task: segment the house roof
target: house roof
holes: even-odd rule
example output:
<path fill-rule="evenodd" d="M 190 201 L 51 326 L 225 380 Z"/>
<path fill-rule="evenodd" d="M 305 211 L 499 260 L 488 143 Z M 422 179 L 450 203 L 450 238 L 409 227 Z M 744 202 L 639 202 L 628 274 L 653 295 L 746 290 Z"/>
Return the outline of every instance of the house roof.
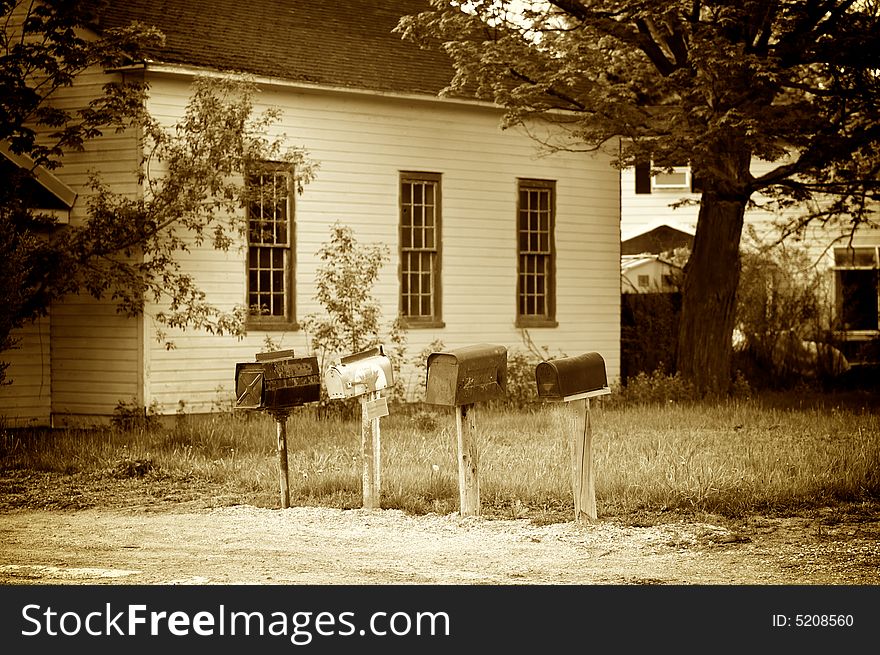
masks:
<path fill-rule="evenodd" d="M 640 255 L 621 255 L 621 269 L 624 273 L 635 269 L 650 263 L 656 262 L 674 269 L 681 269 L 677 265 L 663 259 L 659 255 L 645 254 Z"/>
<path fill-rule="evenodd" d="M 445 53 L 438 50 L 423 50 L 392 32 L 402 16 L 417 13 L 428 8 L 427 0 L 116 0 L 111 2 L 100 18 L 98 29 L 126 26 L 135 21 L 154 26 L 166 35 L 164 46 L 149 55 L 156 62 L 246 73 L 323 86 L 348 88 L 381 92 L 435 95 L 451 81 L 453 67 Z"/>
<path fill-rule="evenodd" d="M 73 206 L 77 197 L 77 193 L 43 166 L 36 165 L 33 159 L 26 154 L 18 154 L 12 151 L 8 142 L 0 139 L 0 172 L 7 176 L 12 171 L 19 169 L 30 171 L 32 175 L 24 180 L 24 192 L 30 200 L 31 206 L 40 210 L 52 210 L 69 211 Z"/>
<path fill-rule="evenodd" d="M 678 247 L 690 247 L 695 233 L 692 228 L 680 226 L 672 226 L 668 224 L 661 224 L 637 233 L 632 234 L 622 239 L 621 244 L 621 254 L 626 255 L 637 255 L 645 253 L 659 254 L 670 251 Z"/>

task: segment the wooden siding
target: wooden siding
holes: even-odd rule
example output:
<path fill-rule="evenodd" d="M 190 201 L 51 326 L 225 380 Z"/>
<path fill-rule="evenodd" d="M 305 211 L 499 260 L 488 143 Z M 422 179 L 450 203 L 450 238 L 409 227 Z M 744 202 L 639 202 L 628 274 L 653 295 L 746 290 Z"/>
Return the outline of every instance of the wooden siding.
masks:
<path fill-rule="evenodd" d="M 143 402 L 140 382 L 142 355 L 139 320 L 126 318 L 118 314 L 110 301 L 99 302 L 90 297 L 73 295 L 54 305 L 51 328 L 53 425 L 62 425 L 92 421 L 94 417 L 107 417 L 120 402 Z M 102 136 L 86 142 L 84 151 L 66 153 L 62 166 L 54 171 L 59 178 L 77 191 L 79 195 L 71 213 L 71 225 L 80 224 L 87 214 L 90 191 L 87 185 L 90 173 L 95 172 L 118 193 L 137 194 L 139 189 L 136 173 L 139 162 L 136 136 L 131 130 L 120 134 L 109 128 Z M 58 104 L 70 108 L 81 107 L 98 94 L 109 77 L 99 70 L 92 70 L 78 77 L 75 85 L 61 93 Z"/>
<path fill-rule="evenodd" d="M 520 348 L 524 337 L 515 327 L 517 177 L 556 180 L 557 327 L 528 330 L 534 344 L 571 355 L 593 350 L 603 353 L 611 380 L 619 372 L 619 205 L 617 172 L 609 164 L 609 157 L 569 153 L 541 157 L 527 135 L 499 129 L 499 112 L 481 107 L 333 92 L 304 92 L 276 86 L 263 92 L 259 102 L 284 110 L 278 132 L 287 134 L 290 145 L 304 145 L 320 166 L 317 178 L 296 201 L 296 318 L 320 310 L 313 299 L 315 271 L 320 263 L 315 253 L 329 237 L 329 226 L 337 220 L 354 228 L 359 243 L 386 243 L 390 256 L 375 290 L 387 322 L 398 313 L 398 199 L 400 171 L 421 171 L 441 174 L 443 207 L 442 282 L 443 328 L 409 329 L 407 353 L 411 357 L 438 338 L 449 348 L 485 341 Z M 306 353 L 312 348 L 305 331 L 285 332 L 252 331 L 243 339 L 216 337 L 190 331 L 171 334 L 176 347 L 169 351 L 155 337 L 147 321 L 147 403 L 157 400 L 164 412 L 173 412 L 182 400 L 191 411 L 208 411 L 215 401 L 230 398 L 236 361 L 249 361 L 262 350 L 267 336 L 280 346 Z M 211 299 L 229 308 L 245 300 L 244 254 L 235 249 L 225 254 L 202 249 L 184 258 L 187 269 L 195 273 Z M 170 77 L 151 78 L 150 112 L 168 125 L 179 117 L 188 93 L 189 80 Z"/>
<path fill-rule="evenodd" d="M 11 363 L 6 372 L 8 385 L 0 386 L 0 424 L 7 427 L 46 426 L 50 424 L 51 401 L 50 332 L 50 318 L 46 316 L 13 333 L 13 337 L 19 340 L 17 348 L 2 353 L 3 360 Z"/>

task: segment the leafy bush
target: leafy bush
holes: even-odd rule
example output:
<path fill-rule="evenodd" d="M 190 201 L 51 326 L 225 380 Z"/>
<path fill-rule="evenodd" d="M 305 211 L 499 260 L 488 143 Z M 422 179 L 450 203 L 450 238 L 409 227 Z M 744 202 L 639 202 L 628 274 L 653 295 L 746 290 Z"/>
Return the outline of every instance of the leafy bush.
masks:
<path fill-rule="evenodd" d="M 751 385 L 774 388 L 787 388 L 810 379 L 824 381 L 841 372 L 842 365 L 836 351 L 827 343 L 829 334 L 828 307 L 823 277 L 808 254 L 802 250 L 776 246 L 743 253 L 743 265 L 737 299 L 737 320 L 735 337 L 736 363 Z"/>
<path fill-rule="evenodd" d="M 161 426 L 159 402 L 153 401 L 148 408 L 139 404 L 134 398 L 131 402 L 119 401 L 114 409 L 113 414 L 110 420 L 113 427 L 120 432 L 135 431 L 148 431 L 156 429 Z"/>
<path fill-rule="evenodd" d="M 515 408 L 523 408 L 537 400 L 537 393 L 535 375 L 535 366 L 549 357 L 540 357 L 527 350 L 517 348 L 509 350 L 507 360 L 507 392 L 505 402 L 507 406 Z"/>
<path fill-rule="evenodd" d="M 617 386 L 607 400 L 613 404 L 644 404 L 686 402 L 697 400 L 699 397 L 693 387 L 678 374 L 668 374 L 661 370 L 657 370 L 651 373 L 640 372 L 633 377 L 629 378 L 624 386 Z"/>

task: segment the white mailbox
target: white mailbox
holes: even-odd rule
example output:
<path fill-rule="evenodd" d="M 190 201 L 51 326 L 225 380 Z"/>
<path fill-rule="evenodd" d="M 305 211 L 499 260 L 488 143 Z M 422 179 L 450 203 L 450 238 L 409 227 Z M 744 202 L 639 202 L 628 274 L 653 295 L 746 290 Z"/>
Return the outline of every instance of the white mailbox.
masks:
<path fill-rule="evenodd" d="M 330 366 L 327 370 L 324 382 L 328 395 L 331 399 L 339 399 L 355 397 L 371 392 L 388 388 L 393 382 L 393 372 L 390 360 L 385 354 L 381 345 L 371 349 L 344 357 L 336 364 Z"/>

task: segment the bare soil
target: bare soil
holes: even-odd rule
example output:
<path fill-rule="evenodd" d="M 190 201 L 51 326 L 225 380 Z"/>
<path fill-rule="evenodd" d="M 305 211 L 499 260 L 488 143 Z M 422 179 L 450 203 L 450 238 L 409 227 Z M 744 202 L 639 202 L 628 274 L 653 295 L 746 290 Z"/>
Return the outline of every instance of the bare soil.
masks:
<path fill-rule="evenodd" d="M 824 585 L 880 585 L 880 504 L 864 504 L 814 510 L 795 517 L 754 516 L 736 523 L 723 519 L 654 516 L 645 521 L 602 518 L 588 525 L 565 521 L 540 525 L 527 518 L 505 519 L 433 514 L 414 516 L 392 509 L 373 510 L 296 507 L 285 509 L 234 503 L 235 496 L 218 487 L 177 485 L 158 495 L 136 480 L 77 486 L 78 492 L 64 491 L 58 477 L 0 472 L 0 584 L 454 584 L 525 585 L 529 584 Z"/>

